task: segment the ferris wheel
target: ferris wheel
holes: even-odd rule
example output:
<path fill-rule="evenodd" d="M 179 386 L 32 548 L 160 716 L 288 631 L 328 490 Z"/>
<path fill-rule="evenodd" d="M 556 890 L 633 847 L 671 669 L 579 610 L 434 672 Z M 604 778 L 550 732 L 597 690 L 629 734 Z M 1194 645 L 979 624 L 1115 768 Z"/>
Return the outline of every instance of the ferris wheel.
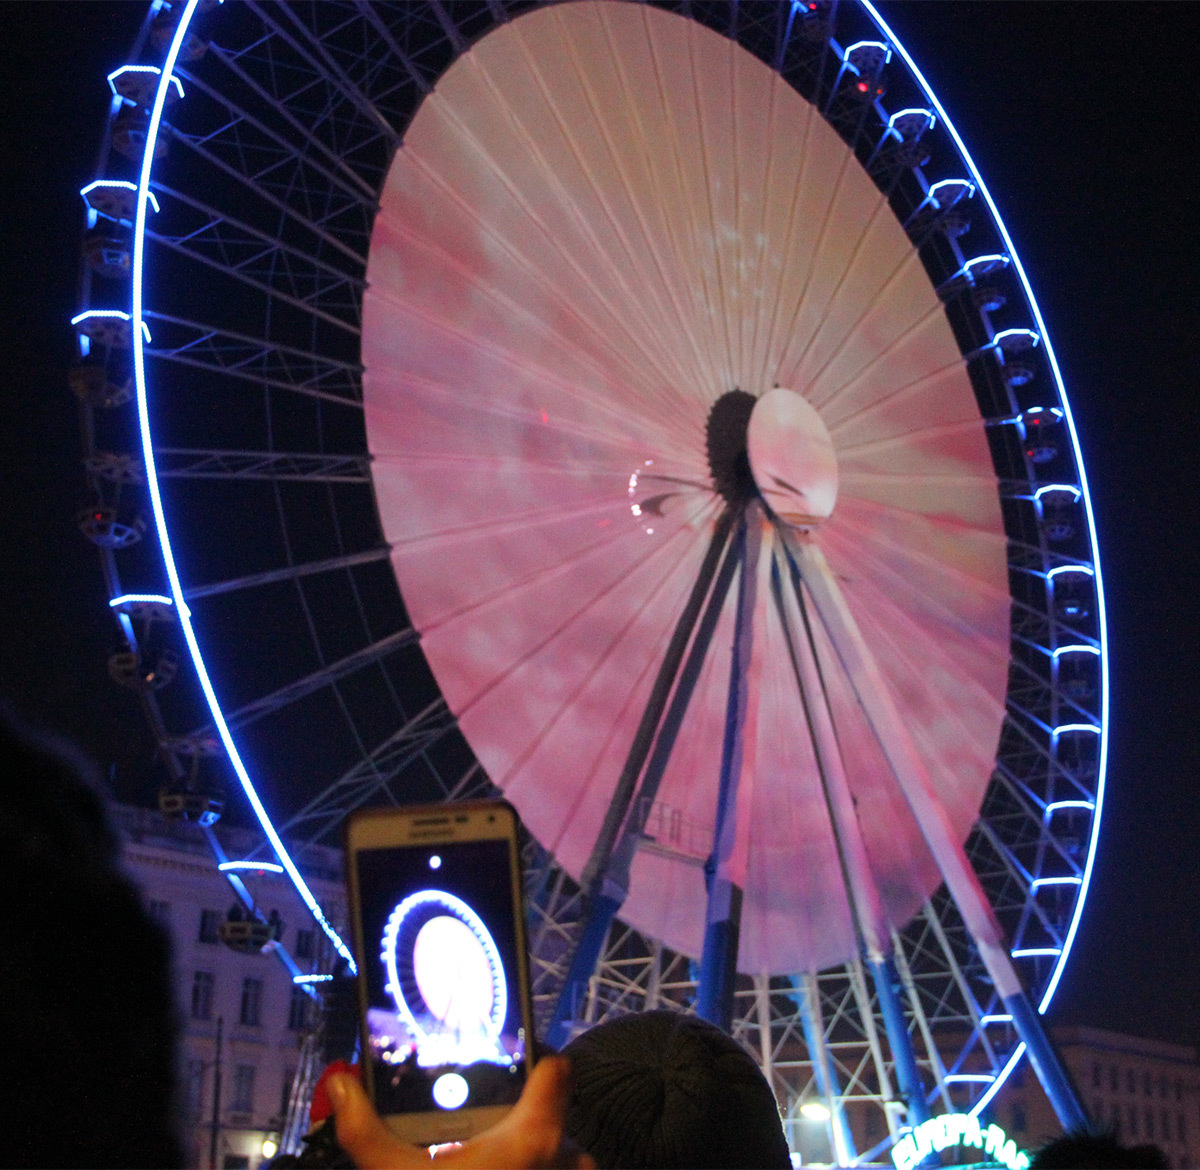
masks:
<path fill-rule="evenodd" d="M 909 55 L 871 4 L 363 3 L 200 5 L 153 5 L 132 62 L 109 77 L 114 104 L 98 177 L 82 191 L 89 213 L 76 371 L 94 497 L 80 525 L 100 549 L 123 639 L 111 673 L 140 694 L 172 776 L 163 807 L 209 826 L 220 810 L 214 784 L 242 790 L 272 854 L 346 955 L 288 851 L 328 837 L 357 805 L 505 793 L 527 824 L 535 995 L 551 1040 L 614 1013 L 659 1006 L 700 1011 L 756 1052 L 786 1108 L 793 1147 L 812 1153 L 802 1107 L 824 1106 L 826 1150 L 842 1165 L 869 1161 L 933 1109 L 980 1113 L 1027 1051 L 1064 1123 L 1083 1116 L 1038 1025 L 1063 973 L 1087 895 L 1103 800 L 1107 703 L 1103 593 L 1084 468 L 1050 339 L 1011 239 L 966 147 Z"/>

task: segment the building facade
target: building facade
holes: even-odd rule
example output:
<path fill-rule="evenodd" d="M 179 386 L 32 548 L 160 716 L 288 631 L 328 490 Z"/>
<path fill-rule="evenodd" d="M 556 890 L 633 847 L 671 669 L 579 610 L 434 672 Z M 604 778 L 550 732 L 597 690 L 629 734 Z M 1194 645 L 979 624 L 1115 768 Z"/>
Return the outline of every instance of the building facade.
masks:
<path fill-rule="evenodd" d="M 113 813 L 125 842 L 125 868 L 142 889 L 148 910 L 169 930 L 174 944 L 174 980 L 182 1034 L 180 1078 L 188 1166 L 228 1170 L 256 1167 L 266 1160 L 263 1143 L 278 1142 L 303 1042 L 314 1022 L 314 1001 L 270 948 L 264 953 L 240 954 L 222 943 L 219 931 L 236 899 L 200 831 L 191 825 L 167 820 L 159 812 L 121 805 Z M 280 921 L 279 940 L 306 974 L 329 972 L 333 951 L 284 874 L 240 871 L 264 917 L 274 912 Z M 341 930 L 346 918 L 340 851 L 311 846 L 296 859 L 330 920 Z M 217 825 L 217 833 L 230 859 L 243 858 L 260 839 L 254 834 Z"/>
<path fill-rule="evenodd" d="M 1051 1030 L 1057 1051 L 1073 1078 L 1091 1118 L 1100 1125 L 1113 1127 L 1124 1145 L 1153 1144 L 1162 1149 L 1173 1167 L 1200 1166 L 1200 1068 L 1195 1047 L 1156 1041 L 1089 1027 L 1059 1027 Z M 1061 1133 L 1061 1126 L 1028 1063 L 1023 1061 L 998 1095 L 991 1112 L 1023 1148 L 1032 1149 Z"/>

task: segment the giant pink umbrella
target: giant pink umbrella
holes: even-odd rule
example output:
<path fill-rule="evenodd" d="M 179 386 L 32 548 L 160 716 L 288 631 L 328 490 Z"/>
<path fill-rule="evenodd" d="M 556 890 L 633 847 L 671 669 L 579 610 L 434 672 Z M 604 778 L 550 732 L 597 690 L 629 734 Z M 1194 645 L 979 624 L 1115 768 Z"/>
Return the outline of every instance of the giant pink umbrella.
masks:
<path fill-rule="evenodd" d="M 541 842 L 576 879 L 587 865 L 667 644 L 726 502 L 714 482 L 705 432 L 714 404 L 732 391 L 775 401 L 756 408 L 755 480 L 772 510 L 821 551 L 912 739 L 950 833 L 961 845 L 977 815 L 995 756 L 1007 681 L 1009 601 L 1004 537 L 995 478 L 970 382 L 940 304 L 911 242 L 849 149 L 803 97 L 736 44 L 690 21 L 644 6 L 583 2 L 528 14 L 489 35 L 457 61 L 422 105 L 392 165 L 372 239 L 363 346 L 368 433 L 380 512 L 405 600 L 444 696 L 481 761 Z M 786 631 L 764 585 L 754 609 L 753 711 L 736 811 L 735 876 L 744 893 L 738 968 L 746 973 L 816 971 L 856 954 L 856 921 Z M 646 826 L 655 841 L 638 850 L 621 916 L 683 954 L 699 955 L 706 921 L 702 861 L 712 848 L 736 600 L 731 592 Z M 903 926 L 943 879 L 937 862 L 821 633 L 814 646 L 877 902 L 869 930 Z M 772 460 L 814 475 L 823 518 L 786 499 Z M 811 442 L 788 425 L 789 400 L 809 405 Z M 766 526 L 762 566 L 784 556 L 781 535 Z"/>

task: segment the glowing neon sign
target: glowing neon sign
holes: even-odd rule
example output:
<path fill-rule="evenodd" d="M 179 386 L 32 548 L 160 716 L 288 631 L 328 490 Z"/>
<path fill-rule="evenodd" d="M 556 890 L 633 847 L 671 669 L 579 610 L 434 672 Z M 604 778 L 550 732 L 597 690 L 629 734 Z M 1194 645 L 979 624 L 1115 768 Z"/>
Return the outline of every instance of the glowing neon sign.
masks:
<path fill-rule="evenodd" d="M 994 1124 L 984 1127 L 977 1117 L 966 1114 L 952 1113 L 932 1118 L 922 1123 L 900 1138 L 893 1147 L 891 1156 L 897 1170 L 911 1170 L 932 1152 L 939 1152 L 951 1146 L 969 1146 L 980 1150 L 1009 1170 L 1027 1170 L 1030 1161 L 1028 1155 L 1017 1148 L 1015 1141 L 1007 1136 L 1001 1127 Z"/>

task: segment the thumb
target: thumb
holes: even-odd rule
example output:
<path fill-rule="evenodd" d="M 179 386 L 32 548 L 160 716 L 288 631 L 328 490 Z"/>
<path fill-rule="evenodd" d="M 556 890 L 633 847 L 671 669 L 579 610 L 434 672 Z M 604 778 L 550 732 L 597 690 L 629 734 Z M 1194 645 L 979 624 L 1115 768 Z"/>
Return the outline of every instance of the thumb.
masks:
<path fill-rule="evenodd" d="M 560 1057 L 545 1057 L 534 1069 L 517 1104 L 497 1125 L 445 1156 L 445 1165 L 465 1169 L 471 1167 L 516 1167 L 539 1168 L 568 1167 L 595 1168 L 592 1159 L 578 1150 L 564 1135 L 563 1124 L 570 1090 L 570 1067 L 568 1061 Z"/>
<path fill-rule="evenodd" d="M 329 1079 L 327 1086 L 334 1112 L 338 1144 L 348 1153 L 360 1170 L 402 1170 L 407 1167 L 429 1167 L 429 1152 L 403 1142 L 391 1132 L 377 1114 L 358 1079 L 348 1074 L 337 1074 Z"/>

